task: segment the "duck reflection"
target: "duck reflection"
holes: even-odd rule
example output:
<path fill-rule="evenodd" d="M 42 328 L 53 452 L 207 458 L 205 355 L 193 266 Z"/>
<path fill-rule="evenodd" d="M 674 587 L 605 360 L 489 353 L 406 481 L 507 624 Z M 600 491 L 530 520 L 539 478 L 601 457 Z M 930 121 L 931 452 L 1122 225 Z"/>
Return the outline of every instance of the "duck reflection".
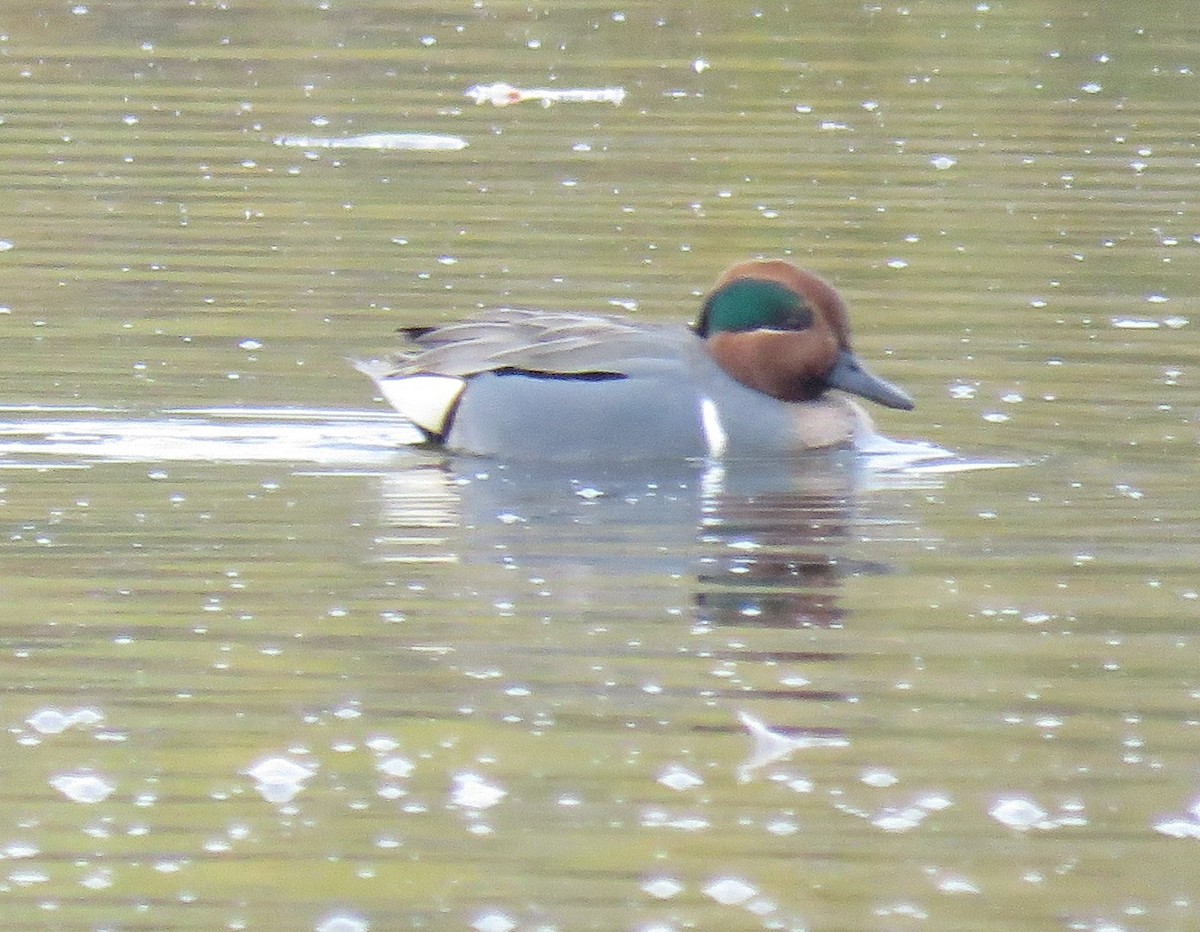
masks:
<path fill-rule="evenodd" d="M 379 541 L 381 558 L 405 563 L 451 562 L 479 570 L 478 585 L 487 586 L 487 567 L 520 570 L 520 576 L 552 587 L 557 601 L 623 611 L 647 587 L 661 600 L 663 579 L 684 586 L 692 622 L 711 627 L 770 628 L 838 627 L 844 619 L 838 593 L 847 575 L 888 573 L 887 564 L 850 560 L 843 552 L 854 538 L 856 498 L 862 467 L 853 453 L 829 453 L 786 462 L 672 463 L 635 474 L 602 466 L 565 474 L 561 467 L 508 466 L 475 459 L 452 458 L 385 475 L 382 488 L 385 520 L 392 533 Z"/>

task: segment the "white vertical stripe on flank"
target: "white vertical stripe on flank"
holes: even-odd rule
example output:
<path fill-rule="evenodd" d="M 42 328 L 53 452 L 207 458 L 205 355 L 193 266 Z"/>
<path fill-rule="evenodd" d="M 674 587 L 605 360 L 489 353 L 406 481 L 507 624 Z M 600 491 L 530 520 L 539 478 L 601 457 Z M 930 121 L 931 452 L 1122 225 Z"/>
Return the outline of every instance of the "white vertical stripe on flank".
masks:
<path fill-rule="evenodd" d="M 700 403 L 701 422 L 709 457 L 719 457 L 723 455 L 727 447 L 728 439 L 720 419 L 719 413 L 715 403 L 710 397 L 702 397 Z"/>

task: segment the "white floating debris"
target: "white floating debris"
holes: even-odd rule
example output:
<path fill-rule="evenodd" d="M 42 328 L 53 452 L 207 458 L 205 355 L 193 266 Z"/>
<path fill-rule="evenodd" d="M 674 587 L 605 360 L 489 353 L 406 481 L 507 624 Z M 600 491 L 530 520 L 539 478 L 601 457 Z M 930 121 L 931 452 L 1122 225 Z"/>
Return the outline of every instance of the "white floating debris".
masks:
<path fill-rule="evenodd" d="M 745 712 L 739 712 L 738 717 L 751 736 L 753 745 L 750 755 L 737 769 L 739 782 L 747 782 L 753 778 L 755 772 L 763 767 L 787 757 L 796 750 L 823 747 L 849 747 L 849 740 L 839 736 L 787 735 L 769 729 L 764 723 Z"/>
<path fill-rule="evenodd" d="M 489 808 L 497 804 L 507 795 L 507 791 L 496 785 L 487 783 L 478 773 L 465 772 L 453 775 L 454 785 L 451 792 L 451 802 L 469 809 L 480 810 Z"/>
<path fill-rule="evenodd" d="M 256 789 L 266 801 L 279 804 L 290 802 L 303 788 L 303 783 L 315 773 L 315 766 L 304 766 L 287 758 L 275 757 L 262 760 L 245 773 L 256 781 Z"/>
<path fill-rule="evenodd" d="M 745 881 L 734 877 L 725 877 L 711 882 L 703 888 L 703 892 L 721 905 L 737 905 L 745 902 L 757 894 L 758 890 L 753 886 Z"/>
<path fill-rule="evenodd" d="M 622 87 L 592 88 L 518 88 L 506 83 L 499 82 L 493 84 L 472 86 L 464 93 L 478 105 L 489 103 L 497 107 L 507 106 L 527 101 L 539 101 L 544 107 L 556 103 L 568 103 L 591 102 L 619 105 L 624 101 L 627 91 Z"/>
<path fill-rule="evenodd" d="M 937 155 L 930 160 L 930 164 L 937 170 L 942 171 L 950 169 L 957 164 L 957 160 L 947 155 Z"/>
<path fill-rule="evenodd" d="M 49 782 L 52 787 L 74 802 L 89 804 L 95 804 L 103 801 L 115 791 L 116 787 L 112 782 L 93 773 L 80 773 L 62 774 L 53 778 Z"/>
<path fill-rule="evenodd" d="M 657 779 L 660 784 L 677 791 L 681 791 L 704 785 L 704 780 L 693 772 L 679 765 L 671 765 L 663 771 Z"/>
<path fill-rule="evenodd" d="M 279 136 L 274 141 L 275 145 L 310 149 L 314 148 L 425 151 L 456 151 L 468 147 L 467 141 L 456 136 L 422 133 L 384 132 L 342 137 L 303 136 Z"/>
<path fill-rule="evenodd" d="M 864 771 L 860 776 L 860 780 L 865 784 L 877 788 L 885 788 L 895 785 L 898 781 L 898 777 L 892 772 L 882 769 L 871 769 Z"/>
<path fill-rule="evenodd" d="M 1158 321 L 1152 319 L 1140 318 L 1111 318 L 1111 324 L 1114 328 L 1121 329 L 1157 329 L 1161 326 Z"/>

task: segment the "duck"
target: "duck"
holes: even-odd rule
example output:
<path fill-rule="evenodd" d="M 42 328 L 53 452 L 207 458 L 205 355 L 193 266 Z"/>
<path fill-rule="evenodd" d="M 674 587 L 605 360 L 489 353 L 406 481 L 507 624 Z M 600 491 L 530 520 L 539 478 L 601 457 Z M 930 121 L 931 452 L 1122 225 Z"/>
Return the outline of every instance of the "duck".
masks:
<path fill-rule="evenodd" d="M 401 328 L 413 349 L 397 355 L 351 361 L 374 382 L 379 394 L 421 432 L 427 444 L 455 453 L 510 460 L 565 461 L 796 456 L 807 451 L 852 448 L 859 439 L 874 435 L 871 419 L 856 397 L 898 410 L 913 410 L 914 401 L 904 390 L 870 371 L 851 347 L 847 306 L 834 287 L 818 275 L 783 259 L 751 259 L 733 264 L 717 278 L 692 326 L 639 321 L 628 317 L 506 308 L 441 326 Z"/>

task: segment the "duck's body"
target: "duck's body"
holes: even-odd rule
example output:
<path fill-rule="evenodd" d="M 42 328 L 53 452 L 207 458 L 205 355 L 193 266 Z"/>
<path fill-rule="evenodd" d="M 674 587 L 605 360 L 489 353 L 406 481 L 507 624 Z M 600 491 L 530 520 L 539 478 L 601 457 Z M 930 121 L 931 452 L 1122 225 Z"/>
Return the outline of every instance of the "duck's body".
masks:
<path fill-rule="evenodd" d="M 695 328 L 634 322 L 624 318 L 504 309 L 474 321 L 408 332 L 418 351 L 396 359 L 359 362 L 359 368 L 374 379 L 383 397 L 434 441 L 454 451 L 511 459 L 572 460 L 789 455 L 805 450 L 847 446 L 871 424 L 864 411 L 851 400 L 825 393 L 834 386 L 895 407 L 912 408 L 912 402 L 902 391 L 861 369 L 849 348 L 844 305 L 829 285 L 785 262 L 748 262 L 734 266 L 719 279 Z"/>

